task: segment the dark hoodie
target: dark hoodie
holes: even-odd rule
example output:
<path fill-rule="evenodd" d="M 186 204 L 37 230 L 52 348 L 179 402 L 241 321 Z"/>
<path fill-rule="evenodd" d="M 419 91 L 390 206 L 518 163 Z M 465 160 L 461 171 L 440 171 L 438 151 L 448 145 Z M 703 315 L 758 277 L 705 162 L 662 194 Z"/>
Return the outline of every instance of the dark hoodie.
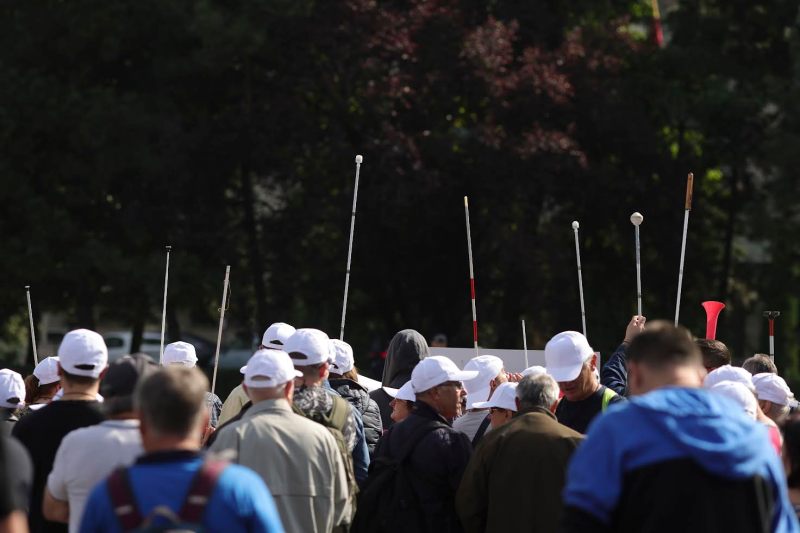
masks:
<path fill-rule="evenodd" d="M 388 347 L 382 382 L 384 386 L 399 388 L 410 380 L 412 371 L 419 361 L 429 355 L 427 341 L 418 331 L 407 329 L 399 332 L 393 337 Z M 379 405 L 383 428 L 387 429 L 392 424 L 390 403 L 392 398 L 381 388 L 370 393 L 370 397 Z"/>
<path fill-rule="evenodd" d="M 764 427 L 748 417 L 731 400 L 706 390 L 671 387 L 657 390 L 613 406 L 590 425 L 586 441 L 581 445 L 570 463 L 564 497 L 564 532 L 622 531 L 657 532 L 798 532 L 800 528 L 789 501 L 781 461 L 770 444 Z"/>

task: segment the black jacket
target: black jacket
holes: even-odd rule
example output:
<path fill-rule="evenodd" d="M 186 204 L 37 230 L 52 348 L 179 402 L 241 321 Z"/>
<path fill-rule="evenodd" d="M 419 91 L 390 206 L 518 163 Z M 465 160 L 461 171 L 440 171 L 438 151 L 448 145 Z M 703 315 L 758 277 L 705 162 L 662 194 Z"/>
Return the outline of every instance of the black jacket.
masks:
<path fill-rule="evenodd" d="M 421 334 L 411 328 L 399 332 L 393 337 L 388 348 L 382 381 L 382 385 L 394 388 L 399 388 L 410 380 L 412 371 L 419 361 L 429 355 L 428 343 Z M 384 428 L 390 427 L 393 423 L 390 417 L 392 409 L 389 405 L 392 399 L 383 389 L 378 389 L 370 393 L 370 397 L 377 403 Z"/>
<path fill-rule="evenodd" d="M 371 399 L 368 390 L 353 380 L 342 378 L 329 380 L 330 386 L 353 406 L 353 408 L 361 413 L 364 426 L 365 436 L 370 455 L 373 455 L 375 447 L 383 432 L 383 427 L 379 409 L 377 403 Z"/>
<path fill-rule="evenodd" d="M 455 495 L 472 452 L 471 443 L 466 435 L 456 430 L 430 406 L 423 402 L 418 402 L 415 410 L 407 419 L 391 427 L 379 442 L 375 452 L 375 457 L 394 457 L 393 453 L 403 447 L 410 435 L 416 432 L 423 425 L 429 424 L 432 419 L 440 422 L 442 426 L 425 435 L 418 443 L 409 459 L 408 466 L 410 480 L 423 512 L 426 528 L 421 532 L 442 533 L 459 532 L 463 531 L 455 511 Z"/>

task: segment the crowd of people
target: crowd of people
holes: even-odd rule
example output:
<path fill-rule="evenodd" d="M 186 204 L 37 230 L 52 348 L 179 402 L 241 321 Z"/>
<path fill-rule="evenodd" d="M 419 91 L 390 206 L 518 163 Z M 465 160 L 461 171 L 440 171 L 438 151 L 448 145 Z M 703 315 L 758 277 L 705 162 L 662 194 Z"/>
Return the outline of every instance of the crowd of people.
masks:
<path fill-rule="evenodd" d="M 500 358 L 486 354 L 474 357 L 461 369 L 447 357 L 431 355 L 426 339 L 415 330 L 400 330 L 389 343 L 382 385 L 376 388 L 357 373 L 352 347 L 318 330 L 274 323 L 265 330 L 260 347 L 241 369 L 242 381 L 223 403 L 211 393 L 191 343 L 177 342 L 165 346 L 160 365 L 145 354 L 132 354 L 109 363 L 107 347 L 99 333 L 79 328 L 66 334 L 55 357 L 45 358 L 26 379 L 12 369 L 0 369 L 0 532 L 248 531 L 263 532 L 612 532 L 800 532 L 800 417 L 792 414 L 798 403 L 769 356 L 756 355 L 734 367 L 729 349 L 719 340 L 694 339 L 685 328 L 635 315 L 628 325 L 621 344 L 602 368 L 586 337 L 575 331 L 558 332 L 545 346 L 545 364 L 511 374 Z"/>

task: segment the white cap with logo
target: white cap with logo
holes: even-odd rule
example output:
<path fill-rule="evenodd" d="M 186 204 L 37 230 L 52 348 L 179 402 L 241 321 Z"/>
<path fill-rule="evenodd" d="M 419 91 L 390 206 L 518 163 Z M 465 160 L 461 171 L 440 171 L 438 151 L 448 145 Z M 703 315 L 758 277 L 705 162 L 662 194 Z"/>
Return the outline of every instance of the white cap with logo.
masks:
<path fill-rule="evenodd" d="M 18 373 L 9 369 L 2 369 L 0 372 L 0 407 L 14 409 L 23 406 L 25 403 L 26 394 L 25 385 L 22 376 Z"/>
<path fill-rule="evenodd" d="M 284 350 L 287 340 L 297 331 L 294 327 L 288 324 L 282 322 L 278 322 L 270 325 L 265 331 L 262 337 L 262 346 L 273 349 Z"/>
<path fill-rule="evenodd" d="M 797 402 L 794 397 L 794 395 L 783 378 L 774 373 L 760 373 L 753 376 L 752 380 L 756 390 L 756 394 L 759 400 L 765 400 L 783 406 L 796 406 Z"/>
<path fill-rule="evenodd" d="M 556 334 L 546 345 L 545 350 L 546 371 L 558 382 L 569 382 L 575 380 L 579 375 L 583 365 L 594 353 L 585 336 L 577 331 L 567 331 Z"/>
<path fill-rule="evenodd" d="M 45 385 L 54 383 L 60 380 L 58 372 L 59 357 L 47 357 L 39 362 L 32 374 L 38 379 L 39 385 Z"/>
<path fill-rule="evenodd" d="M 484 402 L 488 399 L 491 392 L 491 387 L 490 382 L 498 376 L 502 370 L 504 365 L 503 361 L 498 357 L 491 355 L 480 355 L 469 360 L 464 367 L 464 371 L 477 371 L 477 377 L 473 379 L 465 381 L 464 386 L 467 393 L 466 402 L 468 410 L 474 408 L 474 404 L 478 402 Z"/>
<path fill-rule="evenodd" d="M 354 357 L 352 347 L 347 343 L 338 339 L 331 339 L 331 348 L 334 354 L 334 359 L 330 369 L 337 374 L 343 374 L 350 371 L 354 368 Z"/>
<path fill-rule="evenodd" d="M 168 344 L 164 349 L 162 360 L 163 366 L 172 365 L 181 365 L 189 367 L 195 367 L 198 360 L 195 348 L 192 344 L 181 341 Z"/>
<path fill-rule="evenodd" d="M 485 402 L 480 402 L 472 405 L 475 408 L 500 408 L 517 412 L 516 399 L 516 389 L 519 383 L 506 382 L 497 387 L 489 400 Z"/>
<path fill-rule="evenodd" d="M 275 387 L 286 383 L 297 377 L 301 377 L 302 373 L 296 370 L 291 360 L 286 352 L 280 350 L 270 349 L 262 349 L 255 352 L 248 361 L 244 373 L 244 384 L 250 388 L 266 388 Z"/>
<path fill-rule="evenodd" d="M 747 371 L 740 367 L 735 367 L 728 364 L 717 368 L 708 373 L 704 379 L 703 384 L 704 388 L 711 388 L 715 385 L 724 381 L 739 382 L 752 392 L 756 390 L 753 382 L 752 375 Z"/>
<path fill-rule="evenodd" d="M 98 378 L 107 366 L 108 352 L 104 339 L 101 335 L 93 331 L 85 329 L 79 329 L 68 332 L 64 337 L 58 349 L 59 364 L 64 371 L 73 375 Z"/>
<path fill-rule="evenodd" d="M 437 386 L 450 381 L 463 381 L 476 378 L 478 375 L 478 371 L 463 371 L 459 369 L 453 361 L 446 357 L 442 356 L 430 356 L 421 360 L 413 369 L 411 379 L 413 389 L 416 394 L 427 391 Z"/>
<path fill-rule="evenodd" d="M 383 387 L 383 389 L 387 394 L 393 398 L 406 401 L 410 401 L 412 402 L 416 401 L 416 396 L 413 389 L 412 382 L 408 381 L 402 386 L 398 389 L 393 388 L 389 387 Z"/>
<path fill-rule="evenodd" d="M 321 330 L 309 328 L 302 328 L 297 330 L 287 341 L 284 346 L 284 350 L 288 353 L 295 366 L 309 366 L 331 361 L 332 359 L 331 345 L 329 337 Z"/>

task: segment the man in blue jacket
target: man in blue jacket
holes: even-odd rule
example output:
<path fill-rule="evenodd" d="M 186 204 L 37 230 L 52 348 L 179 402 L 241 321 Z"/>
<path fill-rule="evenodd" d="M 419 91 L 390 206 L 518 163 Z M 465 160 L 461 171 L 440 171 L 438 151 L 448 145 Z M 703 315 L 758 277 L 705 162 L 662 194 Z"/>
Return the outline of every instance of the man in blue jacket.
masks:
<path fill-rule="evenodd" d="M 789 501 L 781 461 L 770 445 L 765 428 L 747 416 L 728 399 L 700 388 L 703 374 L 701 354 L 685 329 L 661 324 L 638 335 L 628 347 L 628 385 L 632 401 L 614 405 L 591 425 L 586 440 L 574 456 L 569 468 L 564 500 L 563 531 L 584 533 L 621 531 L 705 533 L 728 532 L 798 532 L 800 528 Z"/>

